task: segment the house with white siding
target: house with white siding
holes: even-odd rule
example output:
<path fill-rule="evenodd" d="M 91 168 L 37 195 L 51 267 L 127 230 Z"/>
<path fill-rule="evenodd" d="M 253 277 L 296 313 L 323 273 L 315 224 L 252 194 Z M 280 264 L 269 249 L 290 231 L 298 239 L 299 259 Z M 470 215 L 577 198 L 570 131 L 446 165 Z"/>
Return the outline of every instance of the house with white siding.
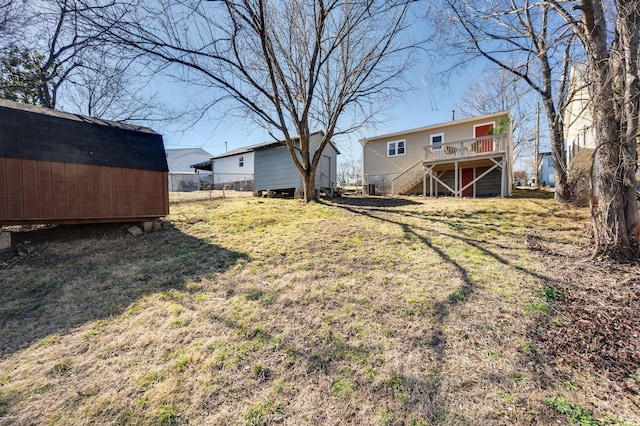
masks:
<path fill-rule="evenodd" d="M 165 153 L 169 170 L 168 178 L 169 180 L 169 191 L 193 191 L 198 189 L 200 185 L 208 183 L 209 178 L 208 174 L 200 174 L 191 166 L 195 163 L 206 161 L 213 156 L 202 148 L 178 148 L 176 149 L 165 149 Z"/>
<path fill-rule="evenodd" d="M 462 119 L 399 132 L 361 139 L 363 162 L 363 184 L 370 194 L 411 195 L 417 194 L 434 196 L 443 195 L 458 197 L 507 196 L 511 194 L 512 182 L 513 152 L 512 129 L 509 111 Z"/>
<path fill-rule="evenodd" d="M 256 196 L 266 191 L 289 192 L 293 193 L 297 191 L 301 192 L 303 187 L 301 176 L 292 159 L 284 141 L 272 141 L 236 149 L 214 157 L 209 161 L 193 165 L 196 169 L 211 171 L 215 189 L 224 186 L 239 189 L 251 186 Z M 336 189 L 337 175 L 337 156 L 339 152 L 335 145 L 330 142 L 324 150 L 316 172 L 316 190 L 323 190 L 330 191 Z M 322 136 L 322 132 L 317 132 L 310 135 L 311 140 L 312 154 L 318 149 Z"/>

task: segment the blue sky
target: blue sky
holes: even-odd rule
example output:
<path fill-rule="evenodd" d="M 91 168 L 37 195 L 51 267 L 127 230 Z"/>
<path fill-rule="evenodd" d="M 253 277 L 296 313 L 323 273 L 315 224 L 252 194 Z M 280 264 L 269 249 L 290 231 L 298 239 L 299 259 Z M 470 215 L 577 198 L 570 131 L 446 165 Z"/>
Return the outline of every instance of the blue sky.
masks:
<path fill-rule="evenodd" d="M 452 120 L 452 113 L 459 96 L 467 90 L 469 85 L 480 73 L 469 70 L 457 77 L 454 84 L 443 87 L 438 81 L 437 76 L 429 76 L 429 88 L 433 101 L 422 81 L 427 65 L 423 63 L 417 65 L 407 77 L 408 84 L 414 86 L 404 93 L 377 118 L 378 123 L 372 128 L 364 129 L 347 137 L 343 136 L 335 140 L 344 155 L 357 155 L 359 151 L 359 138 L 394 132 Z M 177 148 L 200 147 L 214 155 L 225 153 L 225 146 L 229 150 L 270 140 L 271 138 L 266 132 L 249 121 L 234 119 L 221 120 L 213 116 L 202 118 L 196 125 L 186 130 L 179 130 L 185 126 L 185 121 L 168 124 L 156 124 L 151 127 L 163 134 L 166 148 Z M 162 82 L 162 91 L 164 100 L 170 103 L 181 104 L 189 95 L 177 84 Z"/>
<path fill-rule="evenodd" d="M 405 75 L 408 89 L 380 115 L 376 118 L 377 124 L 350 135 L 334 138 L 334 141 L 345 156 L 360 155 L 360 146 L 358 142 L 361 138 L 420 127 L 452 120 L 452 112 L 460 94 L 464 93 L 473 81 L 482 74 L 482 67 L 467 67 L 464 72 L 447 80 L 455 82 L 444 88 L 440 82 L 444 79 L 434 71 L 436 67 L 425 51 L 416 51 L 415 66 Z M 170 124 L 157 123 L 152 125 L 155 130 L 163 134 L 166 148 L 200 147 L 214 155 L 225 153 L 225 143 L 228 150 L 267 141 L 273 139 L 267 133 L 249 120 L 227 119 L 221 120 L 213 113 L 208 117 L 203 117 L 198 123 L 188 130 L 178 131 L 186 126 L 184 121 Z M 167 103 L 175 105 L 184 104 L 190 97 L 207 96 L 200 92 L 166 81 L 156 84 L 156 90 Z M 423 18 L 425 5 L 418 5 L 411 19 L 410 37 L 414 40 L 423 39 L 430 30 L 428 19 Z M 429 90 L 423 83 L 423 79 L 429 83 Z"/>

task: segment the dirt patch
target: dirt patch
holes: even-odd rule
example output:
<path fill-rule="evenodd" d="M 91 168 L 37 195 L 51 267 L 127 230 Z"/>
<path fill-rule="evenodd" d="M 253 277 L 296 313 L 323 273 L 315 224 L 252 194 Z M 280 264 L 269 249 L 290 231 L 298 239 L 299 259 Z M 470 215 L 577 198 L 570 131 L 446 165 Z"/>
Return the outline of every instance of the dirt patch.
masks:
<path fill-rule="evenodd" d="M 573 259 L 564 259 L 556 257 L 549 269 L 550 274 L 556 278 L 554 284 L 542 290 L 552 307 L 551 313 L 541 319 L 533 335 L 549 362 L 554 363 L 561 369 L 591 371 L 608 380 L 608 391 L 620 395 L 625 395 L 639 410 L 640 380 L 640 268 L 638 264 L 619 264 L 608 261 L 590 262 L 585 260 L 577 262 Z"/>
<path fill-rule="evenodd" d="M 47 243 L 78 241 L 89 239 L 109 239 L 127 234 L 127 228 L 133 225 L 139 225 L 139 223 L 100 223 L 102 224 L 29 225 L 4 227 L 3 230 L 11 232 L 12 247 L 4 250 L 0 250 L 0 270 L 18 264 L 22 264 L 30 259 L 41 259 L 41 266 L 65 260 L 59 256 L 45 256 L 43 252 L 47 247 Z"/>

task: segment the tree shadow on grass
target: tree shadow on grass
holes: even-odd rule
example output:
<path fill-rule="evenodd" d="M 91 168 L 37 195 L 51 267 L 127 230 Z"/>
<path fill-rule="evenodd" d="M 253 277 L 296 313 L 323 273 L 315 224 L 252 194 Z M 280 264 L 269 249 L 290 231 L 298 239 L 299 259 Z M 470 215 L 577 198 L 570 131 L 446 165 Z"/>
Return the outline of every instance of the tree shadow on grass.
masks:
<path fill-rule="evenodd" d="M 59 229 L 48 233 L 45 229 L 31 235 L 33 242 L 20 244 L 4 252 L 0 264 L 0 356 L 10 355 L 46 337 L 67 332 L 87 322 L 106 319 L 123 313 L 133 302 L 146 295 L 177 289 L 185 289 L 189 281 L 196 281 L 207 275 L 224 271 L 242 259 L 247 259 L 248 255 L 204 242 L 169 226 L 159 231 L 135 237 L 125 234 L 121 225 L 85 227 L 83 231 L 72 227 L 57 237 Z M 25 234 L 19 237 L 24 241 L 29 237 Z"/>
<path fill-rule="evenodd" d="M 399 207 L 422 204 L 421 203 L 405 198 L 400 198 L 380 196 L 347 196 L 332 199 L 333 202 L 340 206 L 372 207 L 376 207 L 380 208 L 387 207 Z"/>
<path fill-rule="evenodd" d="M 408 223 L 392 219 L 376 213 L 386 213 L 397 214 L 396 210 L 386 211 L 380 208 L 386 206 L 380 205 L 362 204 L 338 201 L 333 202 L 335 206 L 346 210 L 352 213 L 369 217 L 376 220 L 400 226 L 404 234 L 410 236 L 433 251 L 443 261 L 453 267 L 462 283 L 446 297 L 434 304 L 434 311 L 433 328 L 426 342 L 435 354 L 436 366 L 435 370 L 442 370 L 447 344 L 447 338 L 443 330 L 444 325 L 451 312 L 466 302 L 475 290 L 477 286 L 470 277 L 468 271 L 459 263 L 428 237 L 419 233 Z M 425 381 L 402 377 L 403 385 L 410 389 L 411 394 L 419 388 L 427 394 L 418 399 L 413 398 L 407 403 L 415 405 L 417 409 L 424 413 L 431 422 L 435 422 L 444 417 L 447 409 L 440 396 L 441 378 L 438 373 Z M 414 204 L 421 204 L 410 200 L 398 199 L 407 202 L 396 206 Z M 366 207 L 375 207 L 370 210 Z M 421 383 L 417 387 L 415 383 Z"/>
<path fill-rule="evenodd" d="M 418 241 L 431 250 L 445 263 L 453 267 L 460 281 L 460 285 L 433 305 L 434 316 L 432 329 L 427 331 L 424 342 L 434 353 L 435 366 L 426 379 L 406 376 L 396 378 L 407 392 L 412 396 L 407 403 L 415 409 L 425 414 L 429 421 L 435 423 L 452 415 L 446 405 L 446 395 L 442 394 L 442 372 L 449 344 L 445 328 L 448 319 L 454 311 L 460 310 L 479 289 L 479 285 L 471 279 L 471 272 L 447 252 L 446 246 L 433 241 L 433 237 L 438 236 L 456 240 L 507 268 L 533 277 L 545 283 L 554 283 L 553 278 L 512 263 L 498 252 L 491 249 L 489 242 L 471 238 L 458 224 L 439 218 L 404 209 L 388 209 L 383 205 L 347 202 L 340 200 L 333 200 L 333 205 L 352 213 L 369 217 L 375 220 L 399 226 L 405 235 L 410 236 L 412 241 Z M 436 223 L 449 228 L 449 232 L 432 230 L 425 226 L 409 222 L 408 219 L 420 220 Z M 412 201 L 411 204 L 421 204 Z M 549 376 L 543 378 L 549 381 Z M 407 204 L 399 204 L 400 207 Z"/>

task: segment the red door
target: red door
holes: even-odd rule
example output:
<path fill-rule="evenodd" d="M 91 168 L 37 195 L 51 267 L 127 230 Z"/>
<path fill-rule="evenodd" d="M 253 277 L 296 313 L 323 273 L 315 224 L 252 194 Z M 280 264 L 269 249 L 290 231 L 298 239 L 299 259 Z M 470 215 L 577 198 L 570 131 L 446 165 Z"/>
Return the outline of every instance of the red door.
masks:
<path fill-rule="evenodd" d="M 476 138 L 486 136 L 488 136 L 493 128 L 493 123 L 481 125 L 474 127 L 474 137 Z M 493 143 L 493 139 L 486 139 L 488 140 L 483 140 L 479 142 L 477 152 L 489 152 L 494 150 Z"/>
<path fill-rule="evenodd" d="M 461 175 L 460 182 L 460 188 L 464 188 L 468 184 L 473 181 L 474 175 L 474 168 L 467 168 L 460 171 Z M 462 197 L 473 197 L 473 189 L 474 185 L 470 185 L 470 186 L 462 191 Z"/>

